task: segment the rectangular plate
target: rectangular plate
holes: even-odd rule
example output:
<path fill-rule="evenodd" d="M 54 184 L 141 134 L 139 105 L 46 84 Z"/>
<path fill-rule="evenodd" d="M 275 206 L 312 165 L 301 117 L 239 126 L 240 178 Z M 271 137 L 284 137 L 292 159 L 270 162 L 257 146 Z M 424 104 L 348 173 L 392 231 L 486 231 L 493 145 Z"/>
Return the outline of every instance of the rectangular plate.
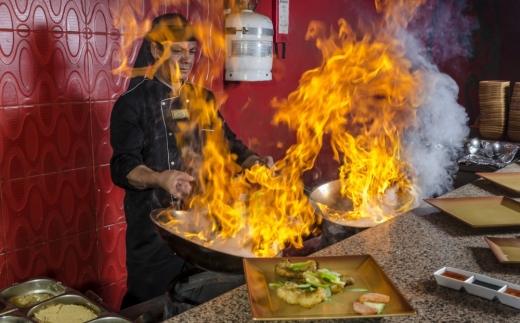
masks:
<path fill-rule="evenodd" d="M 484 237 L 486 241 L 497 258 L 501 263 L 520 264 L 520 239 L 514 238 L 485 237 Z"/>
<path fill-rule="evenodd" d="M 324 268 L 344 274 L 353 276 L 356 284 L 347 286 L 344 291 L 333 295 L 331 300 L 322 302 L 309 309 L 303 307 L 299 305 L 289 305 L 276 296 L 276 290 L 268 287 L 269 283 L 288 280 L 275 274 L 275 265 L 283 258 L 244 258 L 244 268 L 253 320 L 293 320 L 355 318 L 415 315 L 415 311 L 376 262 L 371 255 L 360 255 L 354 256 L 306 257 L 287 257 L 291 263 L 306 261 L 312 259 L 318 263 L 318 268 Z M 346 290 L 350 288 L 364 288 L 372 292 L 390 295 L 390 301 L 385 307 L 382 313 L 378 315 L 362 315 L 353 311 L 353 302 L 358 301 L 363 292 L 351 292 Z"/>
<path fill-rule="evenodd" d="M 424 201 L 432 205 L 475 228 L 511 227 L 520 226 L 520 203 L 510 198 L 502 196 L 488 196 L 486 197 L 443 198 L 424 199 Z"/>
<path fill-rule="evenodd" d="M 499 173 L 495 172 L 485 173 L 481 173 L 477 172 L 476 174 L 481 177 L 494 183 L 518 193 L 520 193 L 520 172 Z"/>

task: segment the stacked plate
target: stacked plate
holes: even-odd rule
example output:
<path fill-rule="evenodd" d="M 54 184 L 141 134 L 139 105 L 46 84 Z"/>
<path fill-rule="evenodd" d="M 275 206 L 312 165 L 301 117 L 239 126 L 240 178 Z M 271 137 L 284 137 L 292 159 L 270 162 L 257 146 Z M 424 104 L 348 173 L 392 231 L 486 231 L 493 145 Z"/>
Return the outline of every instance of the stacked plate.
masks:
<path fill-rule="evenodd" d="M 497 140 L 502 138 L 505 133 L 507 116 L 507 98 L 510 81 L 495 80 L 479 81 L 479 96 L 480 122 L 479 129 L 483 138 Z"/>
<path fill-rule="evenodd" d="M 509 108 L 509 112 L 507 133 L 509 138 L 514 141 L 520 141 L 520 82 L 516 82 L 514 85 L 513 92 Z"/>

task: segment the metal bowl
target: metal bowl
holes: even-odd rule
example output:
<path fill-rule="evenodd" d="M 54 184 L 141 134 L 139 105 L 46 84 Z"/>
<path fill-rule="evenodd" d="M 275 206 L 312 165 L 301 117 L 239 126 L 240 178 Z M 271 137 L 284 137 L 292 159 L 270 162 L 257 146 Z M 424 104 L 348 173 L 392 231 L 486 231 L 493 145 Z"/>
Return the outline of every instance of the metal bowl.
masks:
<path fill-rule="evenodd" d="M 0 323 L 32 323 L 35 321 L 31 320 L 22 314 L 20 313 L 11 313 L 11 314 L 0 316 Z"/>
<path fill-rule="evenodd" d="M 107 316 L 99 318 L 89 321 L 89 323 L 132 323 L 132 322 L 126 319 L 120 317 L 112 316 Z"/>
<path fill-rule="evenodd" d="M 48 278 L 39 278 L 31 280 L 25 282 L 14 285 L 5 289 L 0 292 L 0 298 L 5 299 L 3 300 L 8 301 L 13 297 L 39 293 L 51 294 L 55 297 L 64 293 L 69 289 L 64 286 L 59 282 Z M 24 307 L 30 307 L 36 304 L 31 304 Z"/>
<path fill-rule="evenodd" d="M 74 294 L 63 294 L 65 295 L 58 296 L 50 300 L 48 300 L 32 307 L 27 313 L 27 317 L 31 318 L 39 311 L 44 309 L 50 306 L 61 304 L 66 305 L 78 305 L 83 306 L 91 310 L 99 317 L 108 313 L 106 310 L 98 306 L 93 303 L 87 298 L 80 295 Z"/>
<path fill-rule="evenodd" d="M 377 222 L 370 218 L 363 218 L 352 220 L 341 220 L 334 216 L 335 213 L 343 214 L 349 211 L 353 210 L 353 204 L 351 200 L 341 195 L 341 184 L 340 180 L 335 180 L 321 185 L 310 192 L 309 199 L 311 204 L 318 215 L 327 220 L 334 223 L 345 226 L 357 228 L 368 228 L 377 225 Z"/>

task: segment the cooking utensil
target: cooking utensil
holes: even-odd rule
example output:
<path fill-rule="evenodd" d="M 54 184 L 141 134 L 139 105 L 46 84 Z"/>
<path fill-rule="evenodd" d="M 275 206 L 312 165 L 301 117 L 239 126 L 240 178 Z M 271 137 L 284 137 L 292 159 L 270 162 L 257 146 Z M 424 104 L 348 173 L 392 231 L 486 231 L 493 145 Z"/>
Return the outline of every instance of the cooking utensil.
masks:
<path fill-rule="evenodd" d="M 341 195 L 341 184 L 340 180 L 334 180 L 321 185 L 310 192 L 309 197 L 309 201 L 314 208 L 316 213 L 323 218 L 331 222 L 345 226 L 359 228 L 367 228 L 375 226 L 377 223 L 371 218 L 366 217 L 352 220 L 342 220 L 340 216 L 334 214 L 343 214 L 353 210 L 353 204 L 351 200 Z"/>
<path fill-rule="evenodd" d="M 164 209 L 158 209 L 153 211 L 150 216 L 157 230 L 165 241 L 174 252 L 183 259 L 196 266 L 204 270 L 229 273 L 243 273 L 243 267 L 242 260 L 243 256 L 236 255 L 206 247 L 189 240 L 167 229 L 167 223 L 171 217 L 181 220 L 186 217 L 193 216 L 187 211 Z"/>

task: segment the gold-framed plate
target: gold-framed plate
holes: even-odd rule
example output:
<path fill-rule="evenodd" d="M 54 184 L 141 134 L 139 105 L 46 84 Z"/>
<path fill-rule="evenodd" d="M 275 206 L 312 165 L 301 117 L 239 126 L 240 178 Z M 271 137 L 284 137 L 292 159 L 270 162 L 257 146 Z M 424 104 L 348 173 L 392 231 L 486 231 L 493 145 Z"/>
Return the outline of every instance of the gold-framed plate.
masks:
<path fill-rule="evenodd" d="M 475 174 L 481 177 L 498 185 L 513 191 L 520 194 L 520 172 L 516 172 L 496 173 L 498 172 L 482 173 L 478 172 Z"/>
<path fill-rule="evenodd" d="M 488 237 L 484 237 L 486 241 L 497 258 L 501 263 L 514 264 L 520 264 L 520 239 L 516 238 L 510 238 L 492 237 L 486 236 Z"/>
<path fill-rule="evenodd" d="M 276 288 L 270 288 L 268 284 L 288 280 L 275 274 L 275 265 L 284 258 L 244 258 L 243 263 L 253 320 L 269 321 L 274 320 L 308 320 L 379 317 L 415 315 L 415 310 L 404 297 L 376 262 L 371 255 L 356 255 L 354 256 L 302 257 L 286 257 L 292 263 L 301 262 L 309 260 L 315 260 L 320 268 L 324 268 L 351 276 L 355 279 L 354 285 L 346 286 L 343 291 L 332 295 L 331 299 L 320 303 L 310 308 L 305 308 L 299 305 L 291 305 L 276 297 Z M 371 292 L 389 295 L 390 299 L 380 314 L 368 315 L 362 315 L 355 312 L 353 308 L 354 301 L 359 301 L 360 296 L 367 292 Z M 351 291 L 350 289 L 366 290 L 364 291 Z"/>
<path fill-rule="evenodd" d="M 520 226 L 520 203 L 510 198 L 503 196 L 487 196 L 483 197 L 444 198 L 436 198 L 424 199 L 424 201 L 469 225 L 475 228 L 513 227 Z"/>

